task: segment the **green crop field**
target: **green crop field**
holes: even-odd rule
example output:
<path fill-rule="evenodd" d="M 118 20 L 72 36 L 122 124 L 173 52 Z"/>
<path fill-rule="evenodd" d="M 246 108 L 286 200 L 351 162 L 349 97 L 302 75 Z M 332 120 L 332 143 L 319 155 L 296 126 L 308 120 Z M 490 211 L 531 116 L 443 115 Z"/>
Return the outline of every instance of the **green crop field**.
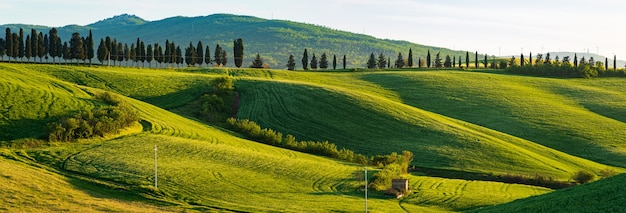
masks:
<path fill-rule="evenodd" d="M 7 211 L 52 211 L 75 210 L 139 212 L 165 211 L 324 212 L 358 212 L 364 209 L 363 192 L 358 190 L 364 183 L 355 173 L 363 172 L 363 166 L 265 145 L 247 140 L 232 132 L 186 117 L 194 112 L 175 114 L 202 95 L 213 91 L 211 82 L 218 77 L 232 76 L 242 100 L 238 116 L 303 140 L 325 140 L 363 154 L 372 155 L 409 150 L 415 154 L 414 166 L 489 175 L 518 174 L 542 174 L 567 182 L 576 171 L 590 171 L 597 173 L 608 168 L 620 173 L 624 171 L 625 144 L 618 139 L 622 134 L 626 96 L 620 88 L 626 81 L 621 79 L 578 80 L 537 78 L 488 73 L 449 71 L 337 72 L 293 72 L 274 70 L 232 69 L 147 69 L 11 64 L 0 64 L 0 142 L 2 149 L 0 185 L 23 184 L 7 188 L 16 193 L 0 193 L 0 205 Z M 535 186 L 432 177 L 415 172 L 409 175 L 411 195 L 398 200 L 373 192 L 368 202 L 370 212 L 457 212 L 492 206 L 535 195 L 552 194 L 550 189 Z M 47 143 L 38 139 L 45 135 L 45 125 L 62 117 L 100 105 L 91 95 L 103 91 L 116 92 L 138 112 L 142 122 L 116 135 L 68 143 Z M 154 145 L 158 147 L 158 189 L 154 188 Z M 47 191 L 69 195 L 52 199 Z M 4 168 L 17 168 L 8 172 Z"/>
<path fill-rule="evenodd" d="M 580 186 L 562 190 L 540 196 L 535 196 L 524 199 L 517 200 L 506 204 L 475 210 L 471 212 L 623 212 L 626 201 L 626 197 L 624 193 L 624 189 L 626 181 L 626 175 L 620 175 L 611 178 Z"/>

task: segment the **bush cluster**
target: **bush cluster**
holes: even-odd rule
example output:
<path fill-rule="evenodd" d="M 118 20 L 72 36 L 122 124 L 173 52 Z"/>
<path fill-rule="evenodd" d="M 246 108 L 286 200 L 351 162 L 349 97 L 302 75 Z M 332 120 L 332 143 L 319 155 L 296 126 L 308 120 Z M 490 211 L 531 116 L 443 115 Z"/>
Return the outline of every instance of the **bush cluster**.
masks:
<path fill-rule="evenodd" d="M 552 177 L 539 174 L 532 175 L 528 176 L 524 175 L 516 175 L 509 174 L 499 177 L 498 180 L 507 183 L 511 183 L 529 185 L 540 186 L 549 188 L 553 189 L 557 189 L 568 188 L 574 185 L 570 182 L 558 181 Z"/>
<path fill-rule="evenodd" d="M 78 139 L 90 138 L 96 136 L 103 136 L 106 134 L 114 133 L 133 124 L 139 120 L 138 116 L 131 106 L 109 93 L 95 95 L 96 99 L 111 105 L 97 107 L 89 111 L 82 112 L 70 117 L 63 117 L 57 122 L 48 123 L 48 141 L 60 141 L 65 142 L 70 141 L 74 141 Z"/>
<path fill-rule="evenodd" d="M 368 164 L 368 158 L 360 154 L 356 154 L 354 151 L 343 148 L 339 150 L 336 145 L 327 141 L 322 142 L 318 141 L 298 141 L 294 136 L 289 134 L 285 136 L 281 133 L 268 128 L 261 128 L 256 122 L 245 119 L 241 120 L 230 117 L 226 122 L 229 129 L 240 133 L 252 140 L 274 146 L 286 148 L 292 150 L 339 159 L 351 162 L 363 164 Z"/>
<path fill-rule="evenodd" d="M 583 78 L 591 78 L 598 77 L 600 73 L 607 73 L 602 69 L 604 68 L 592 66 L 588 64 L 584 64 L 577 66 L 573 66 L 568 63 L 564 63 L 559 65 L 551 64 L 545 64 L 532 66 L 528 65 L 524 66 L 510 66 L 505 70 L 508 72 L 518 74 L 538 76 L 551 77 Z"/>

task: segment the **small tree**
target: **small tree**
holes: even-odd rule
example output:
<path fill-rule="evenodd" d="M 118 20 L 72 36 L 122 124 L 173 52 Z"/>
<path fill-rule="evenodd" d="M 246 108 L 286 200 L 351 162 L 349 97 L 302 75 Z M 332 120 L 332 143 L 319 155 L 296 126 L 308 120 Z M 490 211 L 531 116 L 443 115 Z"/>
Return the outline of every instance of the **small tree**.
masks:
<path fill-rule="evenodd" d="M 404 66 L 404 59 L 401 52 L 399 52 L 398 55 L 397 60 L 396 58 L 395 66 L 398 68 L 403 68 Z"/>
<path fill-rule="evenodd" d="M 376 68 L 376 61 L 375 57 L 373 53 L 372 52 L 367 63 L 367 67 L 368 69 L 372 69 Z"/>
<path fill-rule="evenodd" d="M 440 52 L 438 52 L 435 57 L 434 63 L 434 67 L 437 68 L 441 68 L 443 66 L 441 57 L 440 56 Z"/>
<path fill-rule="evenodd" d="M 384 53 L 380 53 L 379 56 L 377 63 L 379 69 L 384 69 L 386 65 L 387 65 L 385 56 L 382 54 Z"/>
<path fill-rule="evenodd" d="M 259 53 L 258 52 L 253 62 L 252 67 L 253 68 L 263 68 L 263 61 Z"/>
<path fill-rule="evenodd" d="M 343 62 L 343 68 L 345 71 L 347 63 L 346 56 L 345 54 L 343 57 L 342 64 Z"/>
<path fill-rule="evenodd" d="M 336 70 L 337 64 L 337 60 L 336 55 L 333 55 L 333 70 Z"/>
<path fill-rule="evenodd" d="M 444 63 L 444 67 L 449 68 L 453 67 L 452 66 L 452 62 L 451 59 L 449 55 L 446 55 L 446 57 Z"/>
<path fill-rule="evenodd" d="M 295 70 L 295 63 L 294 56 L 292 55 L 290 55 L 287 63 L 287 69 L 292 71 Z"/>
<path fill-rule="evenodd" d="M 320 68 L 323 69 L 327 69 L 328 67 L 328 62 L 327 55 L 324 53 L 323 53 L 320 60 L 319 65 Z"/>
<path fill-rule="evenodd" d="M 313 53 L 310 65 L 311 69 L 317 69 L 318 67 L 318 61 L 315 54 Z"/>
<path fill-rule="evenodd" d="M 580 171 L 576 173 L 575 173 L 573 177 L 572 178 L 576 183 L 583 184 L 593 181 L 596 177 L 596 175 L 588 171 Z"/>

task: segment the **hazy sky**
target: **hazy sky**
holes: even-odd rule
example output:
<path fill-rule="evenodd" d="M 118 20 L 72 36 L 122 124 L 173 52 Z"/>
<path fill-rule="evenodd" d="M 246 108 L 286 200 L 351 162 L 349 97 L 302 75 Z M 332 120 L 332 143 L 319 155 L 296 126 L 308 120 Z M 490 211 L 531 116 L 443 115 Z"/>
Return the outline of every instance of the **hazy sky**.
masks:
<path fill-rule="evenodd" d="M 335 29 L 367 34 L 380 38 L 410 41 L 416 43 L 462 50 L 478 51 L 492 55 L 518 55 L 523 50 L 527 55 L 530 50 L 534 53 L 542 52 L 569 51 L 599 53 L 607 56 L 617 54 L 619 59 L 626 59 L 626 1 L 616 0 L 528 0 L 524 1 L 450 0 L 317 0 L 282 0 L 262 1 L 240 0 L 45 0 L 4 0 L 0 5 L 0 24 L 20 23 L 53 26 L 64 26 L 70 24 L 86 25 L 107 18 L 124 13 L 133 14 L 151 21 L 158 20 L 173 16 L 204 16 L 217 13 L 226 13 L 296 21 L 326 26 Z"/>

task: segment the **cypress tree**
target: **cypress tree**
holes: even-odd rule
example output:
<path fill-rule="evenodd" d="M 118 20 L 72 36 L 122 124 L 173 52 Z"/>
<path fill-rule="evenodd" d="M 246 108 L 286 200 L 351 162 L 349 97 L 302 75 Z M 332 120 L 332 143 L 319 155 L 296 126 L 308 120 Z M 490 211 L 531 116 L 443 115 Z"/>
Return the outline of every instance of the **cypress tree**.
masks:
<path fill-rule="evenodd" d="M 343 66 L 344 71 L 346 68 L 347 63 L 346 56 L 345 54 L 343 57 L 343 62 L 342 60 Z"/>
<path fill-rule="evenodd" d="M 138 50 L 138 57 L 139 59 L 142 63 L 142 67 L 145 67 L 146 54 L 146 50 L 145 45 L 143 41 L 141 41 Z M 182 61 L 181 62 L 182 64 Z"/>
<path fill-rule="evenodd" d="M 100 43 L 97 50 L 97 58 L 104 66 L 104 61 L 106 58 L 108 54 L 108 51 L 104 42 L 104 39 L 101 39 Z"/>
<path fill-rule="evenodd" d="M 484 68 L 487 68 L 488 62 L 487 54 L 485 54 L 484 57 Z"/>
<path fill-rule="evenodd" d="M 25 50 L 24 37 L 24 33 L 22 28 L 20 28 L 19 33 L 19 39 L 17 43 L 18 51 L 18 57 L 21 59 L 23 59 L 25 55 Z"/>
<path fill-rule="evenodd" d="M 67 42 L 63 42 L 63 45 L 61 49 L 62 51 L 61 58 L 63 58 L 65 63 L 67 64 L 67 60 L 70 59 L 71 59 L 71 52 Z"/>
<path fill-rule="evenodd" d="M 37 57 L 38 53 L 39 42 L 38 39 L 38 34 L 36 30 L 35 29 L 31 29 L 31 37 L 30 35 L 31 42 L 30 40 L 31 46 L 31 58 L 32 56 L 34 61 L 35 61 L 35 57 Z"/>
<path fill-rule="evenodd" d="M 327 69 L 328 67 L 328 62 L 327 55 L 324 53 L 323 53 L 320 60 L 319 67 L 322 69 Z"/>
<path fill-rule="evenodd" d="M 469 60 L 470 56 L 469 58 L 469 53 L 470 52 L 466 51 L 466 59 L 465 57 L 466 61 L 465 59 L 466 64 L 466 68 L 469 69 L 469 63 L 470 61 Z"/>
<path fill-rule="evenodd" d="M 431 57 L 430 52 L 428 49 L 426 60 L 426 64 L 427 68 L 430 68 L 431 64 Z"/>
<path fill-rule="evenodd" d="M 574 58 L 573 62 L 575 67 L 578 67 L 578 60 L 576 52 Z"/>
<path fill-rule="evenodd" d="M 38 38 L 38 50 L 37 55 L 39 58 L 41 63 L 43 58 L 43 56 L 44 58 L 46 53 L 47 47 L 47 37 L 42 34 L 44 33 L 40 32 L 39 31 Z"/>
<path fill-rule="evenodd" d="M 4 39 L 0 38 L 0 58 L 3 62 L 4 58 L 5 54 L 6 54 L 6 48 L 5 50 L 6 46 L 5 47 L 6 43 Z"/>
<path fill-rule="evenodd" d="M 117 52 L 115 53 L 119 56 L 117 56 L 117 62 L 118 60 L 120 67 L 123 60 L 124 62 L 124 52 L 123 45 L 121 42 L 117 44 L 116 50 Z"/>
<path fill-rule="evenodd" d="M 26 58 L 28 63 L 29 61 L 30 63 L 30 59 L 32 55 L 32 43 L 30 35 L 27 35 L 26 38 L 25 47 L 25 51 L 24 55 Z"/>
<path fill-rule="evenodd" d="M 475 55 L 475 68 L 479 68 L 478 62 L 479 64 L 478 58 L 478 54 L 476 50 Z"/>
<path fill-rule="evenodd" d="M 287 63 L 287 69 L 292 71 L 295 70 L 295 60 L 293 55 L 290 55 Z"/>
<path fill-rule="evenodd" d="M 223 50 L 221 56 L 222 57 L 221 61 L 223 66 L 226 66 L 228 62 L 227 53 L 225 50 Z"/>
<path fill-rule="evenodd" d="M 204 59 L 208 67 L 209 64 L 212 64 L 210 50 L 209 46 L 207 44 L 205 51 L 205 56 L 204 54 L 205 59 Z"/>
<path fill-rule="evenodd" d="M 336 70 L 337 62 L 337 60 L 336 55 L 333 55 L 333 70 Z"/>
<path fill-rule="evenodd" d="M 201 41 L 198 41 L 196 48 L 196 52 L 195 57 L 196 64 L 198 64 L 201 68 L 204 62 L 204 54 L 203 45 Z"/>
<path fill-rule="evenodd" d="M 615 72 L 616 70 L 617 65 L 616 67 L 617 62 L 616 64 L 617 59 L 616 61 L 616 55 L 614 55 L 613 65 Z"/>
<path fill-rule="evenodd" d="M 525 61 L 523 53 L 520 55 L 521 66 L 524 66 L 525 65 Z"/>
<path fill-rule="evenodd" d="M 180 46 L 176 46 L 175 62 L 178 66 L 179 67 L 181 66 L 179 65 L 183 63 L 183 61 L 182 51 L 180 47 Z"/>
<path fill-rule="evenodd" d="M 408 56 L 407 66 L 410 68 L 413 67 L 413 56 L 412 49 L 410 48 Z"/>
<path fill-rule="evenodd" d="M 241 38 L 234 40 L 234 53 L 233 51 L 234 56 L 235 66 L 239 69 L 242 65 L 244 54 L 244 49 L 243 42 Z"/>
<path fill-rule="evenodd" d="M 92 64 L 92 60 L 94 56 L 94 44 L 92 31 L 90 30 L 86 41 L 87 51 L 87 56 L 86 56 L 89 60 L 90 65 Z"/>
<path fill-rule="evenodd" d="M 453 56 L 452 65 L 452 67 L 456 67 L 456 56 Z"/>
<path fill-rule="evenodd" d="M 154 59 L 154 50 L 151 44 L 148 44 L 146 52 L 146 61 L 148 62 L 149 66 L 150 69 L 151 67 L 151 63 Z"/>
<path fill-rule="evenodd" d="M 7 27 L 6 30 L 5 41 L 5 45 L 6 55 L 8 56 L 9 60 L 10 62 L 10 60 L 13 55 L 13 39 L 11 31 L 11 29 Z"/>
<path fill-rule="evenodd" d="M 387 62 L 387 67 L 388 69 L 391 68 L 391 64 L 390 61 L 391 61 L 390 57 L 388 57 Z"/>
<path fill-rule="evenodd" d="M 137 61 L 137 48 L 134 43 L 131 43 L 130 50 L 130 61 L 134 63 L 138 62 Z M 166 59 L 171 60 L 169 57 L 166 57 Z"/>
<path fill-rule="evenodd" d="M 223 65 L 222 58 L 222 53 L 223 51 L 219 44 L 217 44 L 215 48 L 214 60 L 217 66 L 221 66 Z"/>
<path fill-rule="evenodd" d="M 307 70 L 308 68 L 308 64 L 309 62 L 308 57 L 308 53 L 306 48 L 305 48 L 302 59 L 301 60 L 303 68 L 303 70 Z"/>
<path fill-rule="evenodd" d="M 532 66 L 533 66 L 532 52 L 530 52 L 529 57 L 529 65 Z"/>
<path fill-rule="evenodd" d="M 191 42 L 189 43 L 189 47 L 185 49 L 185 62 L 187 65 L 188 66 L 194 66 L 195 64 L 195 60 L 194 56 L 196 53 L 196 52 L 195 48 Z"/>
<path fill-rule="evenodd" d="M 124 45 L 124 59 L 126 67 L 128 67 L 128 62 L 129 62 L 131 57 L 131 53 L 130 48 L 126 42 Z"/>
<path fill-rule="evenodd" d="M 608 61 L 608 57 L 606 57 L 605 60 L 605 70 L 607 70 L 608 72 L 609 68 L 608 65 L 609 67 Z"/>
<path fill-rule="evenodd" d="M 11 51 L 12 51 L 12 56 L 14 60 L 17 60 L 19 56 L 19 35 L 16 33 L 12 33 L 12 39 L 13 47 Z"/>

